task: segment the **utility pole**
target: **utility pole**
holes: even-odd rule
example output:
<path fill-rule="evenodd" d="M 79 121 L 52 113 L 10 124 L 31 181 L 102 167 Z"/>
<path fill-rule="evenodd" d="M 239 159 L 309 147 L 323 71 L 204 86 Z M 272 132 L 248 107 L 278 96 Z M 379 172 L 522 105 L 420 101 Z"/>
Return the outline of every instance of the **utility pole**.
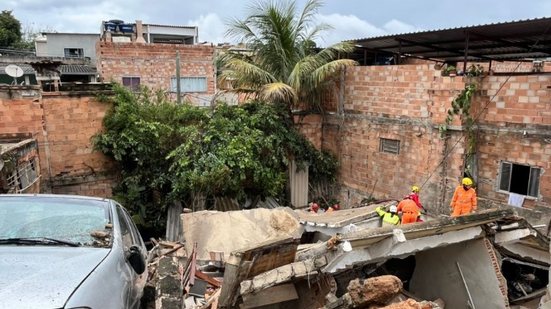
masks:
<path fill-rule="evenodd" d="M 180 75 L 180 55 L 179 51 L 176 51 L 176 77 L 177 99 L 177 103 L 180 104 L 181 102 L 181 94 Z"/>

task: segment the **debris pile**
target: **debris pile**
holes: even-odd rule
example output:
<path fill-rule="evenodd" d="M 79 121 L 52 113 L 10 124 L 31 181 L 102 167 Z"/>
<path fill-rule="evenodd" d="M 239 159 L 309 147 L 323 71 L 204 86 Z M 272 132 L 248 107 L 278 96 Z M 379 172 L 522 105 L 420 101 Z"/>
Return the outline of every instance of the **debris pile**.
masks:
<path fill-rule="evenodd" d="M 537 304 L 546 291 L 550 264 L 549 239 L 510 209 L 493 209 L 455 218 L 440 217 L 406 225 L 382 226 L 379 217 L 374 211 L 381 204 L 320 214 L 313 214 L 303 210 L 294 211 L 288 208 L 260 209 L 226 212 L 206 211 L 182 214 L 183 242 L 170 245 L 159 241 L 153 264 L 157 263 L 156 308 L 174 308 L 168 306 L 179 302 L 181 308 L 255 308 L 277 304 L 290 308 L 385 308 L 389 309 L 432 308 L 510 308 L 514 305 L 530 308 L 531 304 Z M 170 288 L 175 281 L 169 278 L 171 273 L 177 277 L 178 288 L 176 292 Z M 171 299 L 164 291 L 175 292 L 176 298 Z M 175 266 L 169 267 L 164 264 L 169 261 Z"/>

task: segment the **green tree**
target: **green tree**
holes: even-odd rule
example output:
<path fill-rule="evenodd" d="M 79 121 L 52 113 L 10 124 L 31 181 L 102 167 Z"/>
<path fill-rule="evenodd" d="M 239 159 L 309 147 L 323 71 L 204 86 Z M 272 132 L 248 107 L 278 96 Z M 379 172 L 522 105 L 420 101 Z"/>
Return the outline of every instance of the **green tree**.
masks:
<path fill-rule="evenodd" d="M 326 91 L 333 83 L 335 74 L 347 66 L 355 65 L 356 61 L 340 58 L 353 51 L 354 47 L 350 42 L 341 42 L 322 49 L 315 48 L 314 41 L 322 31 L 327 30 L 330 26 L 323 24 L 315 24 L 315 16 L 322 3 L 317 0 L 309 0 L 301 12 L 297 11 L 295 1 L 279 2 L 267 0 L 251 7 L 251 13 L 243 20 L 233 20 L 227 34 L 245 43 L 251 50 L 251 54 L 226 53 L 222 58 L 223 68 L 220 78 L 221 84 L 230 85 L 235 91 L 255 94 L 257 98 L 270 102 L 285 104 L 290 111 L 299 104 L 305 104 L 315 110 L 321 110 L 321 102 Z"/>
<path fill-rule="evenodd" d="M 0 47 L 12 47 L 18 44 L 21 40 L 21 23 L 12 15 L 12 11 L 7 10 L 3 10 L 0 14 Z"/>
<path fill-rule="evenodd" d="M 121 181 L 114 191 L 115 198 L 129 207 L 135 220 L 142 228 L 149 227 L 158 233 L 162 231 L 166 215 L 166 207 L 174 201 L 182 201 L 187 206 L 196 192 L 206 197 L 226 196 L 240 199 L 270 196 L 275 197 L 285 197 L 287 161 L 290 156 L 298 162 L 316 167 L 312 172 L 313 177 L 334 177 L 336 170 L 336 160 L 329 154 L 318 151 L 298 132 L 290 125 L 286 110 L 282 106 L 257 102 L 251 102 L 242 106 L 230 106 L 220 103 L 212 110 L 171 102 L 161 93 L 152 93 L 143 88 L 141 93 L 135 94 L 117 85 L 114 96 L 104 98 L 114 106 L 104 119 L 104 132 L 95 136 L 95 147 L 119 163 L 121 172 Z"/>

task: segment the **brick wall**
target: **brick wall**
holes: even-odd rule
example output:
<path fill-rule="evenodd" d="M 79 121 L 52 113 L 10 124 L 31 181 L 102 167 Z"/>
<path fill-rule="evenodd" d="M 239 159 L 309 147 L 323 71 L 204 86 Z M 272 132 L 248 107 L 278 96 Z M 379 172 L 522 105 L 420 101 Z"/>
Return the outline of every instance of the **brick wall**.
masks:
<path fill-rule="evenodd" d="M 323 125 L 323 134 L 320 138 L 323 148 L 333 151 L 339 158 L 341 167 L 339 177 L 342 188 L 340 199 L 347 206 L 357 205 L 362 199 L 372 196 L 378 199 L 400 199 L 409 192 L 411 184 L 424 185 L 422 195 L 424 203 L 436 209 L 445 208 L 442 196 L 451 195 L 463 165 L 463 142 L 459 139 L 461 132 L 452 134 L 446 139 L 441 138 L 437 124 L 444 121 L 448 107 L 454 97 L 465 85 L 461 78 L 441 77 L 439 70 L 435 70 L 433 64 L 413 64 L 398 66 L 366 66 L 349 68 L 345 74 L 343 94 L 336 104 L 331 102 L 332 109 L 337 105 L 337 112 L 328 114 Z M 385 153 L 380 151 L 381 138 L 400 141 L 400 149 L 398 154 Z M 303 130 L 309 137 L 314 135 L 310 132 Z M 444 161 L 444 155 L 451 151 Z M 459 125 L 457 118 L 453 123 Z M 310 129 L 316 126 L 310 123 Z"/>
<path fill-rule="evenodd" d="M 213 96 L 216 88 L 215 79 L 214 55 L 215 47 L 208 45 L 149 44 L 137 43 L 116 43 L 99 41 L 97 45 L 98 70 L 104 81 L 114 81 L 122 84 L 122 77 L 139 77 L 141 85 L 154 89 L 170 90 L 171 84 L 171 78 L 176 76 L 176 51 L 180 52 L 180 61 L 181 77 L 207 77 L 207 93 L 201 93 L 189 94 L 185 97 L 191 99 L 201 96 Z"/>
<path fill-rule="evenodd" d="M 109 106 L 103 103 L 96 102 L 94 93 L 47 93 L 41 94 L 38 90 L 28 96 L 17 95 L 24 90 L 10 90 L 15 96 L 0 90 L 0 134 L 28 133 L 38 140 L 39 146 L 40 162 L 43 186 L 42 191 L 47 192 L 101 196 L 110 197 L 113 180 L 113 161 L 93 149 L 91 137 L 102 129 L 102 120 Z"/>
<path fill-rule="evenodd" d="M 508 193 L 498 190 L 498 182 L 500 162 L 504 161 L 541 168 L 543 173 L 540 177 L 539 195 L 537 199 L 528 198 L 523 205 L 530 208 L 547 206 L 551 206 L 551 149 L 551 89 L 546 88 L 551 84 L 551 75 L 520 75 L 518 76 L 490 76 L 483 79 L 481 84 L 482 94 L 476 97 L 475 104 L 480 116 L 481 129 L 478 136 L 479 182 L 479 194 L 492 200 L 506 203 L 508 199 Z"/>
<path fill-rule="evenodd" d="M 465 134 L 459 117 L 455 116 L 446 138 L 442 138 L 438 131 L 439 125 L 443 124 L 452 101 L 471 80 L 461 77 L 445 77 L 431 64 L 412 64 L 396 66 L 369 66 L 349 68 L 345 74 L 344 93 L 338 113 L 328 116 L 323 126 L 322 147 L 337 152 L 341 164 L 340 179 L 342 186 L 341 200 L 348 206 L 356 205 L 363 198 L 371 196 L 379 199 L 390 198 L 400 198 L 407 194 L 412 184 L 422 185 L 421 199 L 424 204 L 434 211 L 447 213 L 449 201 L 462 175 L 466 145 Z M 550 206 L 551 190 L 551 176 L 546 170 L 550 169 L 551 141 L 549 130 L 551 123 L 551 90 L 546 87 L 551 84 L 551 75 L 491 76 L 477 79 L 480 89 L 473 102 L 472 114 L 481 122 L 478 132 L 478 165 L 479 197 L 496 202 L 507 203 L 508 193 L 497 191 L 498 164 L 503 160 L 542 168 L 543 173 L 540 179 L 540 195 L 537 200 L 528 199 L 525 203 L 525 207 Z M 380 138 L 400 140 L 400 154 L 381 153 L 379 149 Z"/>

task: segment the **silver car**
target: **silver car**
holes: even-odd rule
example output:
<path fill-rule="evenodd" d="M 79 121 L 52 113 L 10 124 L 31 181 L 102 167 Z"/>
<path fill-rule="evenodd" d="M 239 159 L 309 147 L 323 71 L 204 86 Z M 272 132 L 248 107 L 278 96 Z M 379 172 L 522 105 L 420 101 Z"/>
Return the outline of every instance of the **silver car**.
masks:
<path fill-rule="evenodd" d="M 124 308 L 138 308 L 147 276 L 147 251 L 138 231 L 125 209 L 118 203 L 109 199 L 63 195 L 0 195 L 0 308 L 89 308 L 93 309 Z"/>

